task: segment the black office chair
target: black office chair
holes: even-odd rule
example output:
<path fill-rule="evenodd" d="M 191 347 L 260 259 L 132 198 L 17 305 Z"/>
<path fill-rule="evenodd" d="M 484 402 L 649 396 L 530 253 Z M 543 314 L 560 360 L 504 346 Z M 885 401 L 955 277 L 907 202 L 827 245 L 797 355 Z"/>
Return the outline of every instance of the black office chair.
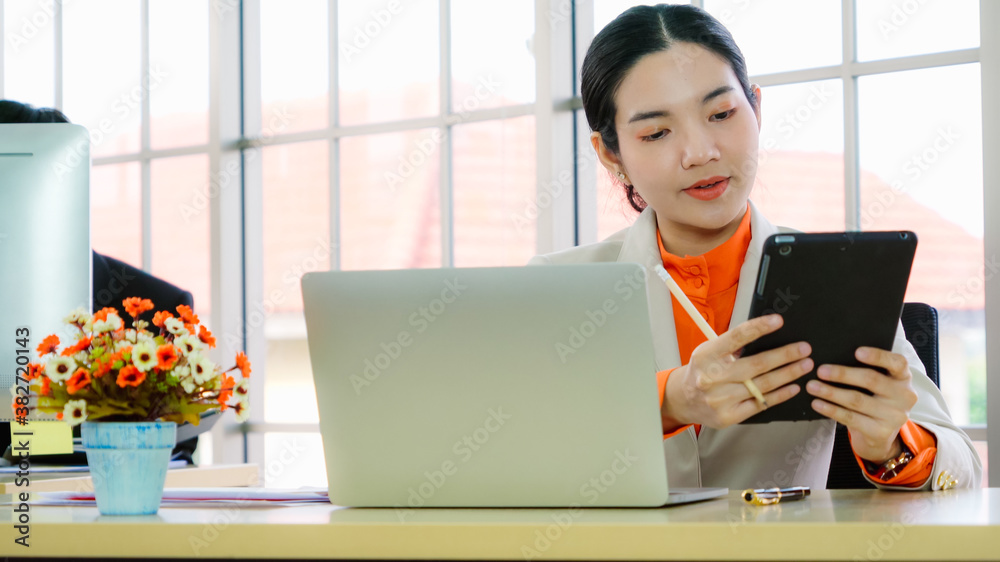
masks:
<path fill-rule="evenodd" d="M 901 320 L 906 338 L 911 344 L 925 367 L 928 377 L 939 387 L 939 381 L 938 332 L 938 315 L 935 308 L 923 303 L 904 303 Z M 833 452 L 827 482 L 827 489 L 876 488 L 864 476 L 858 465 L 850 444 L 846 427 L 837 423 Z"/>

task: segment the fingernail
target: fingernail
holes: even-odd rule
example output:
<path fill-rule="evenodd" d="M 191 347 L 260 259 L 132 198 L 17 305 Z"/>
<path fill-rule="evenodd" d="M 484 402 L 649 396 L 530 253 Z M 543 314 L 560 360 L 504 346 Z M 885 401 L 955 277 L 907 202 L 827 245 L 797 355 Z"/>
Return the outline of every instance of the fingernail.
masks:
<path fill-rule="evenodd" d="M 810 351 L 810 346 L 809 344 L 805 342 L 801 342 L 798 347 L 799 353 L 802 355 L 807 355 Z"/>
<path fill-rule="evenodd" d="M 866 359 L 870 356 L 871 352 L 866 348 L 861 347 L 863 348 L 858 348 L 856 352 L 856 356 L 860 359 Z"/>
<path fill-rule="evenodd" d="M 827 365 L 822 365 L 817 371 L 817 375 L 821 378 L 827 378 L 830 374 L 831 368 Z"/>
<path fill-rule="evenodd" d="M 822 386 L 820 382 L 814 381 L 809 381 L 807 384 L 807 391 L 811 394 L 819 394 L 822 390 Z"/>
<path fill-rule="evenodd" d="M 768 324 L 775 327 L 780 325 L 782 320 L 781 316 L 776 314 L 775 315 L 771 315 L 768 321 Z"/>

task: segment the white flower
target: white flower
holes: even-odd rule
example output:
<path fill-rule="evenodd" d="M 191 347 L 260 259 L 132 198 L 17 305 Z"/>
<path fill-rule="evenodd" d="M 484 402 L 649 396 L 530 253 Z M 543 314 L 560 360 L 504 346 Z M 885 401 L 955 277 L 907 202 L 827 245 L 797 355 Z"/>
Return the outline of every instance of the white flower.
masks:
<path fill-rule="evenodd" d="M 73 356 L 77 363 L 82 364 L 86 363 L 90 356 L 87 351 L 80 351 Z"/>
<path fill-rule="evenodd" d="M 167 330 L 167 331 L 176 336 L 188 335 L 189 333 L 183 321 L 177 318 L 172 317 L 165 320 L 164 326 Z"/>
<path fill-rule="evenodd" d="M 122 347 L 129 345 L 133 345 L 145 342 L 155 346 L 155 341 L 153 336 L 145 332 L 139 332 L 133 329 L 129 329 L 125 331 L 123 339 L 116 342 L 116 350 L 120 349 L 117 344 L 122 344 Z"/>
<path fill-rule="evenodd" d="M 192 377 L 185 377 L 180 380 L 180 383 L 185 392 L 189 394 L 193 393 L 197 386 L 194 381 Z"/>
<path fill-rule="evenodd" d="M 83 422 L 87 417 L 87 405 L 85 400 L 82 399 L 78 400 L 70 400 L 65 404 L 63 414 L 63 421 L 67 422 L 70 426 L 74 426 Z"/>
<path fill-rule="evenodd" d="M 244 401 L 240 401 L 232 407 L 236 413 L 236 421 L 241 422 L 247 421 L 249 418 L 249 407 L 248 402 Z"/>
<path fill-rule="evenodd" d="M 72 358 L 68 357 L 56 356 L 48 361 L 45 368 L 45 374 L 54 382 L 63 382 L 67 380 L 71 377 L 77 366 L 76 361 Z"/>
<path fill-rule="evenodd" d="M 243 379 L 233 387 L 233 394 L 241 401 L 248 401 L 250 387 L 248 379 Z"/>
<path fill-rule="evenodd" d="M 111 332 L 119 329 L 123 327 L 123 320 L 115 313 L 109 313 L 105 321 L 99 320 L 93 323 L 93 331 L 97 333 Z"/>
<path fill-rule="evenodd" d="M 200 339 L 190 334 L 185 334 L 185 335 L 174 338 L 173 344 L 179 349 L 181 354 L 187 356 L 194 354 L 202 354 L 206 348 Z"/>
<path fill-rule="evenodd" d="M 175 367 L 172 371 L 177 378 L 181 380 L 186 379 L 191 377 L 191 371 L 189 366 L 185 365 Z"/>
<path fill-rule="evenodd" d="M 188 357 L 188 362 L 195 382 L 199 384 L 204 384 L 210 380 L 215 376 L 215 366 L 208 358 L 198 354 L 193 354 Z"/>
<path fill-rule="evenodd" d="M 122 339 L 114 343 L 114 351 L 117 352 L 127 347 L 132 347 L 134 344 L 126 339 Z"/>
<path fill-rule="evenodd" d="M 91 314 L 82 307 L 79 307 L 73 311 L 66 317 L 64 318 L 64 322 L 68 324 L 87 324 L 92 318 Z"/>
<path fill-rule="evenodd" d="M 148 371 L 158 364 L 155 347 L 147 342 L 142 342 L 134 346 L 132 350 L 132 361 L 138 370 L 144 372 Z"/>

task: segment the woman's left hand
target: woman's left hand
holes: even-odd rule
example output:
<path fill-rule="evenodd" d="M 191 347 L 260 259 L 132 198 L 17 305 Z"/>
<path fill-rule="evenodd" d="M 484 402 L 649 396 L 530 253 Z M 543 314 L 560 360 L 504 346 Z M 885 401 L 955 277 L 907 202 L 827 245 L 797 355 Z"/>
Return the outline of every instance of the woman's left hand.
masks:
<path fill-rule="evenodd" d="M 903 447 L 898 437 L 900 428 L 908 421 L 910 411 L 917 401 L 917 395 L 911 384 L 911 374 L 906 359 L 902 355 L 876 348 L 861 347 L 856 350 L 856 358 L 864 364 L 884 368 L 888 375 L 866 367 L 850 367 L 826 364 L 819 367 L 817 374 L 822 381 L 836 382 L 863 388 L 873 392 L 871 396 L 857 390 L 841 388 L 818 381 L 810 381 L 806 386 L 807 392 L 816 397 L 812 404 L 813 410 L 846 426 L 849 431 L 853 450 L 860 457 L 874 463 L 881 463 L 900 454 Z"/>

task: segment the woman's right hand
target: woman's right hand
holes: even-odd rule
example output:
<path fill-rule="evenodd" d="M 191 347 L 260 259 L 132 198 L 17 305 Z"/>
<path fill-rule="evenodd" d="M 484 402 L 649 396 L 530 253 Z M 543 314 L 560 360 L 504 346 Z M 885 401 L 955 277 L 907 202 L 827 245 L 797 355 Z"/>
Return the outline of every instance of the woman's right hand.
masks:
<path fill-rule="evenodd" d="M 813 361 L 808 358 L 812 348 L 805 342 L 798 342 L 747 357 L 739 357 L 742 348 L 753 341 L 780 328 L 783 322 L 780 315 L 772 314 L 747 321 L 713 340 L 704 342 L 694 350 L 688 364 L 674 370 L 669 376 L 661 411 L 664 432 L 668 433 L 684 425 L 697 424 L 717 429 L 737 424 L 766 408 L 749 393 L 744 381 L 752 380 L 763 394 L 768 406 L 786 401 L 800 392 L 800 385 L 789 384 L 813 369 Z"/>

